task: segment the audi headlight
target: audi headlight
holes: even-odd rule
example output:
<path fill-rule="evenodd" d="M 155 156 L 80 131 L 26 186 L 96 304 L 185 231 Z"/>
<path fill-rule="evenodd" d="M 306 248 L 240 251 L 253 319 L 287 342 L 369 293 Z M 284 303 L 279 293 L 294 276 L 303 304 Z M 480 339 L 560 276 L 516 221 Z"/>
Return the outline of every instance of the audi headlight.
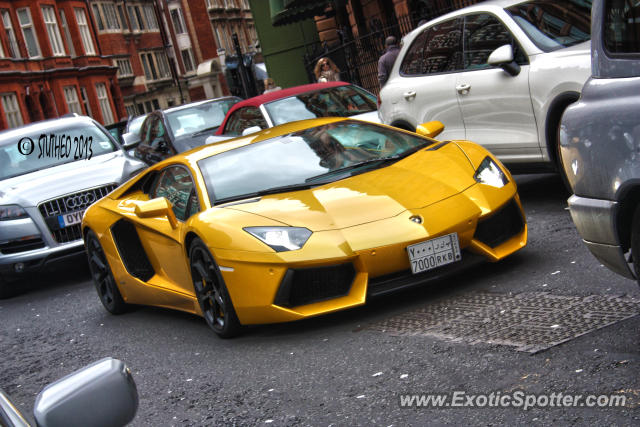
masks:
<path fill-rule="evenodd" d="M 474 178 L 476 182 L 499 188 L 501 188 L 506 185 L 509 181 L 507 177 L 501 169 L 490 157 L 486 157 L 482 162 L 476 171 Z"/>
<path fill-rule="evenodd" d="M 298 227 L 245 227 L 243 229 L 269 246 L 277 252 L 281 252 L 295 250 L 302 248 L 311 235 L 313 233 L 306 228 Z"/>
<path fill-rule="evenodd" d="M 12 220 L 24 218 L 29 217 L 25 210 L 21 207 L 17 205 L 5 205 L 0 207 L 0 221 L 8 220 Z"/>

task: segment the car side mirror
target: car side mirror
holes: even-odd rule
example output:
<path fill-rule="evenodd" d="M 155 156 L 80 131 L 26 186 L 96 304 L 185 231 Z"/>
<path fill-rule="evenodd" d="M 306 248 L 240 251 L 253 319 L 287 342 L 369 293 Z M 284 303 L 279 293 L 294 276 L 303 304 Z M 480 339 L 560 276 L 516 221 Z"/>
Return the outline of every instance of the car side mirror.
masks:
<path fill-rule="evenodd" d="M 172 228 L 176 228 L 178 224 L 175 214 L 173 211 L 171 203 L 165 197 L 160 197 L 148 201 L 138 202 L 135 206 L 134 213 L 140 218 L 153 218 L 166 216 Z"/>
<path fill-rule="evenodd" d="M 140 141 L 140 137 L 139 135 L 134 133 L 128 132 L 129 133 L 125 133 L 121 136 L 122 140 L 122 144 L 125 149 L 127 149 L 134 148 Z"/>
<path fill-rule="evenodd" d="M 252 126 L 243 130 L 242 135 L 243 136 L 244 136 L 258 132 L 262 130 L 263 129 L 259 126 Z"/>
<path fill-rule="evenodd" d="M 417 126 L 416 131 L 417 135 L 425 136 L 431 138 L 433 138 L 439 134 L 444 130 L 444 124 L 439 121 L 429 121 L 431 122 L 424 123 Z"/>
<path fill-rule="evenodd" d="M 41 427 L 53 427 L 75 425 L 95 425 L 97 421 L 100 426 L 120 426 L 128 424 L 134 419 L 138 406 L 138 392 L 134 381 L 129 370 L 122 361 L 108 357 L 79 370 L 45 387 L 36 398 L 34 409 L 34 415 L 37 425 Z"/>
<path fill-rule="evenodd" d="M 515 62 L 513 54 L 513 49 L 511 45 L 507 44 L 500 47 L 494 50 L 489 56 L 487 60 L 487 63 L 492 66 L 497 66 L 501 68 L 506 72 L 513 76 L 518 75 L 520 71 L 520 65 Z"/>

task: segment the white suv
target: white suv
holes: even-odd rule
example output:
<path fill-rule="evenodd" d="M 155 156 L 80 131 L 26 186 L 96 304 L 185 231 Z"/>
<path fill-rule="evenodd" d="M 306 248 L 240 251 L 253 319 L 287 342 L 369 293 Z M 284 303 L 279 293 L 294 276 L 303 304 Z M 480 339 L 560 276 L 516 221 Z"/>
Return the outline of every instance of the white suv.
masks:
<path fill-rule="evenodd" d="M 527 2 L 509 1 L 486 1 L 434 19 L 406 35 L 388 81 L 381 90 L 379 114 L 383 123 L 413 131 L 421 123 L 437 119 L 446 125 L 440 139 L 468 139 L 481 144 L 491 151 L 512 169 L 524 166 L 556 166 L 558 155 L 558 131 L 560 119 L 565 108 L 579 98 L 580 90 L 590 74 L 590 20 L 591 0 L 568 0 L 561 2 L 546 0 L 532 0 Z"/>

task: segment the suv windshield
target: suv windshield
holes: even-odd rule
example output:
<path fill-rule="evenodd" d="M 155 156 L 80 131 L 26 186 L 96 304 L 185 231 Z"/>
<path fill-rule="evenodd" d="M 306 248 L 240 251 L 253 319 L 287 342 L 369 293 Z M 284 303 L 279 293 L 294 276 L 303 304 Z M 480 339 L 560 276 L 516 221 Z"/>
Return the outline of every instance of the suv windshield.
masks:
<path fill-rule="evenodd" d="M 317 91 L 305 93 L 271 102 L 264 105 L 275 126 L 298 120 L 332 116 L 341 117 L 347 117 L 377 110 L 377 101 L 375 96 L 360 88 L 349 85 L 329 88 Z"/>
<path fill-rule="evenodd" d="M 592 0 L 567 0 L 560 2 L 553 0 L 534 0 L 506 8 L 506 10 L 535 44 L 542 50 L 547 52 L 571 46 L 590 40 L 590 23 Z"/>
<path fill-rule="evenodd" d="M 277 137 L 231 150 L 200 160 L 198 165 L 202 172 L 212 204 L 250 197 L 274 190 L 291 191 L 338 180 L 354 174 L 384 166 L 433 142 L 421 137 L 371 124 L 352 121 L 341 121 Z"/>
<path fill-rule="evenodd" d="M 187 108 L 177 110 L 166 114 L 168 121 L 175 138 L 186 135 L 190 135 L 207 130 L 214 130 L 219 127 L 229 109 L 241 99 L 238 98 L 229 98 L 200 104 Z"/>
<path fill-rule="evenodd" d="M 118 149 L 113 143 L 111 138 L 97 126 L 85 123 L 65 127 L 49 128 L 46 133 L 30 133 L 28 128 L 14 140 L 7 140 L 0 142 L 0 180 L 22 175 L 67 163 L 83 161 L 99 155 L 113 152 Z"/>

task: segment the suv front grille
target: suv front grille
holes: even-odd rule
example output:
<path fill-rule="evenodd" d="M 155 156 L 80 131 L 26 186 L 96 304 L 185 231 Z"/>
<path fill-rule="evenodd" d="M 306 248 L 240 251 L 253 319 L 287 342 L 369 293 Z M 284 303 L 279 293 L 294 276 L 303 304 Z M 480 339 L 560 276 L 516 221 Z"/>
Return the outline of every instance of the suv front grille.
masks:
<path fill-rule="evenodd" d="M 107 184 L 107 185 L 66 195 L 55 199 L 44 202 L 38 205 L 38 208 L 54 238 L 57 243 L 65 243 L 81 239 L 81 224 L 79 223 L 65 227 L 61 220 L 61 216 L 68 213 L 83 212 L 86 208 L 112 191 L 117 187 L 117 183 Z"/>

